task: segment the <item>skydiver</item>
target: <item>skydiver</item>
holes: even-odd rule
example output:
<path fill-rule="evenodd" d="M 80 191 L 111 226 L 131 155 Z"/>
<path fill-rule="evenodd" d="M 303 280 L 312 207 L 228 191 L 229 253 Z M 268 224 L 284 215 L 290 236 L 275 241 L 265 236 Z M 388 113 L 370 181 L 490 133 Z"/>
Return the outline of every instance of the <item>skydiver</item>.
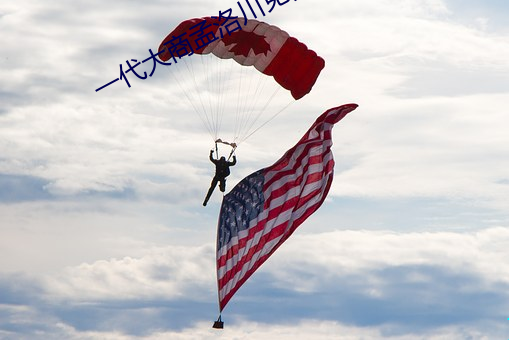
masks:
<path fill-rule="evenodd" d="M 215 164 L 215 175 L 212 180 L 211 185 L 208 191 L 205 199 L 202 206 L 206 206 L 206 205 L 214 190 L 219 181 L 219 187 L 221 192 L 225 192 L 226 184 L 226 177 L 230 175 L 230 171 L 229 167 L 236 165 L 236 157 L 237 156 L 233 155 L 233 162 L 227 161 L 223 155 L 219 160 L 213 158 L 214 150 L 210 150 L 209 160 Z"/>

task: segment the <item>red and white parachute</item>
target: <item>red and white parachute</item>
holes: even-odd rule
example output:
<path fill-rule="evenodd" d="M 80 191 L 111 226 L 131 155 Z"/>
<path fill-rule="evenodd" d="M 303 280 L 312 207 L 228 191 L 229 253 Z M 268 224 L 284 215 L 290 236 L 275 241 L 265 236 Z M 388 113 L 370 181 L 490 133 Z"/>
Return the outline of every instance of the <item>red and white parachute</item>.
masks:
<path fill-rule="evenodd" d="M 168 49 L 168 44 L 177 37 L 184 36 L 193 44 L 192 28 L 202 22 L 207 31 L 213 33 L 217 39 L 202 47 L 193 49 L 195 54 L 176 59 L 177 63 L 167 67 L 174 77 L 174 83 L 178 85 L 214 139 L 222 138 L 238 145 L 290 104 L 310 92 L 325 64 L 324 60 L 298 40 L 276 26 L 255 20 L 247 20 L 245 24 L 239 19 L 241 29 L 230 33 L 222 32 L 217 18 L 205 17 L 191 19 L 184 21 L 168 34 L 159 47 L 159 58 L 163 61 L 171 61 L 173 56 Z M 186 74 L 178 74 L 179 70 L 185 69 Z M 282 87 L 288 91 L 278 92 Z M 238 67 L 240 65 L 253 67 Z"/>

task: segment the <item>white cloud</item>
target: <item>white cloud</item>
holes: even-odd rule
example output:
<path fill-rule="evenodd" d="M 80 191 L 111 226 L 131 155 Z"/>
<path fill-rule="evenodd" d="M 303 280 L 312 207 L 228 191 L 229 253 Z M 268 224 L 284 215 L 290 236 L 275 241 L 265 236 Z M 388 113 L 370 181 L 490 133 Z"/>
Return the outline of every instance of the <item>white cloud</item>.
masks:
<path fill-rule="evenodd" d="M 73 267 L 83 263 L 92 263 L 106 259 L 130 257 L 137 258 L 144 256 L 150 248 L 173 246 L 199 246 L 215 239 L 215 223 L 217 218 L 212 211 L 197 211 L 164 203 L 157 204 L 140 201 L 131 202 L 91 196 L 80 201 L 76 200 L 45 202 L 24 202 L 0 205 L 0 214 L 2 218 L 0 222 L 0 272 L 5 273 L 19 272 L 34 275 L 57 272 L 66 267 Z"/>
<path fill-rule="evenodd" d="M 474 339 L 486 340 L 490 338 L 490 333 L 498 334 L 502 334 L 500 329 L 494 330 L 487 334 L 482 334 L 477 330 L 470 327 L 446 327 L 419 334 L 415 333 L 410 333 L 398 335 L 390 335 L 390 325 L 379 327 L 357 327 L 343 324 L 331 321 L 313 320 L 305 320 L 296 324 L 280 325 L 244 322 L 231 327 L 226 324 L 225 329 L 220 331 L 207 329 L 211 325 L 204 323 L 198 324 L 195 328 L 187 329 L 182 332 L 170 332 L 150 335 L 148 338 L 153 339 L 165 339 L 169 338 L 182 340 L 187 339 L 222 339 L 226 337 L 234 339 L 266 339 L 268 338 L 280 340 L 295 339 L 324 339 L 338 338 L 347 340 L 368 339 L 416 340 L 421 339 L 438 340 L 476 338 Z"/>
<path fill-rule="evenodd" d="M 405 108 L 384 109 L 382 117 L 371 111 L 372 103 L 363 111 L 353 113 L 351 119 L 335 129 L 335 140 L 339 140 L 335 148 L 338 167 L 332 194 L 367 196 L 447 197 L 453 199 L 469 199 L 481 206 L 485 205 L 504 210 L 509 198 L 504 180 L 507 177 L 503 169 L 507 168 L 507 152 L 503 122 L 506 118 L 499 108 L 506 97 L 493 95 L 488 98 L 478 98 L 472 97 L 470 103 L 462 98 L 451 99 L 416 100 Z M 346 163 L 352 164 L 348 169 L 342 170 Z M 394 121 L 401 121 L 403 125 L 393 125 Z M 365 139 L 360 129 L 370 137 Z M 355 114 L 359 114 L 359 121 L 355 121 Z M 348 141 L 348 145 L 340 145 L 344 140 Z M 487 101 L 493 105 L 486 105 Z"/>
<path fill-rule="evenodd" d="M 333 281 L 343 276 L 353 274 L 376 278 L 376 272 L 388 268 L 395 268 L 409 266 L 430 266 L 444 269 L 451 273 L 472 275 L 479 278 L 487 287 L 493 287 L 501 283 L 509 286 L 509 266 L 505 260 L 509 254 L 509 250 L 504 246 L 509 240 L 509 228 L 499 227 L 468 233 L 438 232 L 424 232 L 398 233 L 386 231 L 338 231 L 314 234 L 296 235 L 283 246 L 263 270 L 278 278 L 278 286 L 293 287 L 297 290 L 313 292 L 322 289 L 325 282 L 323 276 Z M 423 277 L 412 277 L 413 273 L 409 272 L 409 280 L 424 279 Z M 382 288 L 375 280 L 372 288 Z M 307 275 L 302 274 L 309 271 Z"/>
<path fill-rule="evenodd" d="M 352 151 L 336 147 L 337 153 L 350 155 L 352 168 L 336 178 L 344 184 L 333 188 L 332 194 L 363 196 L 440 196 L 479 197 L 500 208 L 506 204 L 505 186 L 497 184 L 506 179 L 501 171 L 507 158 L 504 107 L 507 97 L 502 75 L 508 72 L 509 47 L 503 36 L 484 33 L 443 18 L 449 15 L 444 1 L 416 1 L 371 3 L 343 1 L 332 5 L 330 12 L 339 14 L 336 20 L 328 19 L 326 28 L 319 25 L 302 25 L 302 9 L 310 5 L 292 3 L 277 9 L 266 18 L 287 23 L 287 30 L 300 37 L 327 59 L 327 65 L 311 95 L 289 108 L 290 112 L 251 140 L 257 148 L 274 154 L 274 160 L 299 137 L 295 129 L 286 129 L 282 138 L 280 130 L 290 119 L 302 132 L 307 126 L 302 117 L 316 116 L 331 106 L 353 101 L 362 105 L 335 132 L 338 143 L 348 143 Z M 103 77 L 108 73 L 100 67 L 117 62 L 132 52 L 141 53 L 148 47 L 157 46 L 156 32 L 141 28 L 141 17 L 126 29 L 116 11 L 99 10 L 89 5 L 84 7 L 73 30 L 63 30 L 69 19 L 53 7 L 35 6 L 26 11 L 11 9 L 3 20 L 12 32 L 8 55 L 17 53 L 17 40 L 32 39 L 45 47 L 35 50 L 37 65 L 23 59 L 16 59 L 16 65 L 10 68 L 8 77 L 22 86 L 34 89 L 35 106 L 14 109 L 13 114 L 2 117 L 2 149 L 1 172 L 39 176 L 50 181 L 46 188 L 51 193 L 68 195 L 92 191 L 120 191 L 130 188 L 142 196 L 170 199 L 164 192 L 179 192 L 181 180 L 185 182 L 197 193 L 210 176 L 204 148 L 209 142 L 196 117 L 176 112 L 174 102 L 178 87 L 164 84 L 167 75 L 157 74 L 155 78 L 139 81 L 129 89 L 119 82 L 106 90 L 108 94 L 83 89 L 82 85 L 93 85 L 90 78 L 78 88 L 69 88 L 72 94 L 59 87 L 32 81 L 30 72 L 64 83 L 78 84 L 79 74 L 98 72 Z M 59 41 L 67 40 L 77 44 L 76 34 L 87 37 L 85 43 L 81 38 L 78 47 L 89 51 L 94 45 L 113 40 L 108 35 L 116 31 L 131 42 L 115 39 L 118 49 L 106 59 L 98 57 L 89 68 L 84 66 L 78 52 L 59 48 Z M 49 25 L 47 18 L 52 15 L 57 17 L 48 30 L 40 31 L 42 36 L 20 37 L 15 23 L 23 18 Z M 239 166 L 253 167 L 250 146 L 239 151 Z M 456 91 L 460 96 L 446 98 L 437 88 Z M 100 28 L 88 25 L 98 15 L 106 25 Z M 131 6 L 122 8 L 123 16 L 136 16 Z M 482 95 L 484 89 L 504 91 L 499 95 Z M 151 180 L 157 176 L 167 176 L 165 182 Z M 495 151 L 495 156 L 486 157 L 486 150 Z M 156 12 L 158 3 L 146 10 Z M 41 85 L 48 93 L 40 96 Z M 59 51 L 50 58 L 48 51 Z M 25 76 L 17 76 L 16 71 L 25 72 Z M 299 24 L 293 23 L 291 18 L 299 19 Z M 468 90 L 468 95 L 461 95 L 463 89 Z M 215 3 L 218 9 L 226 4 Z"/>
<path fill-rule="evenodd" d="M 42 329 L 49 338 L 61 336 L 72 339 L 83 338 L 203 338 L 220 336 L 265 338 L 270 334 L 277 339 L 306 338 L 312 333 L 320 339 L 341 333 L 347 338 L 438 339 L 501 335 L 503 320 L 498 320 L 507 306 L 505 289 L 509 284 L 509 267 L 505 265 L 509 235 L 508 228 L 494 228 L 470 233 L 437 232 L 433 233 L 397 233 L 386 231 L 339 231 L 315 234 L 293 235 L 237 294 L 225 311 L 226 329 L 221 333 L 210 329 L 210 323 L 201 322 L 203 314 L 214 313 L 212 306 L 216 297 L 213 245 L 144 248 L 143 255 L 85 263 L 52 273 L 37 276 L 42 292 L 33 298 L 33 287 L 9 280 L 9 289 L 24 299 L 16 304 L 3 306 L 0 311 L 11 316 L 3 323 L 11 325 L 19 320 L 32 320 L 25 325 L 31 329 Z M 171 317 L 183 314 L 185 322 L 174 327 Z M 134 331 L 131 319 L 146 322 L 138 331 Z M 275 303 L 268 322 L 262 315 L 267 314 L 267 303 Z M 79 321 L 74 315 L 64 318 L 67 310 L 77 310 Z M 360 311 L 356 304 L 367 306 L 357 318 L 350 318 Z M 296 308 L 304 308 L 304 316 L 293 316 Z M 427 314 L 432 328 L 417 316 Z M 207 307 L 197 315 L 196 303 Z M 31 301 L 33 305 L 22 305 L 21 301 Z M 168 309 L 175 310 L 177 314 L 167 314 Z M 250 323 L 250 318 L 264 320 Z M 314 320 L 314 315 L 322 315 L 320 319 Z M 93 325 L 97 317 L 101 324 Z"/>
<path fill-rule="evenodd" d="M 500 227 L 470 233 L 428 232 L 397 233 L 385 231 L 341 231 L 293 236 L 262 268 L 262 272 L 270 274 L 274 279 L 273 286 L 304 293 L 325 293 L 330 285 L 339 285 L 350 277 L 364 277 L 365 281 L 358 289 L 366 289 L 362 294 L 380 298 L 393 293 L 386 285 L 390 282 L 403 286 L 417 282 L 429 283 L 441 279 L 435 271 L 422 271 L 418 268 L 435 268 L 455 276 L 468 276 L 477 279 L 475 287 L 462 287 L 466 289 L 498 291 L 500 285 L 509 285 L 509 265 L 504 265 L 509 252 L 504 245 L 509 241 L 509 229 Z M 192 300 L 210 299 L 215 289 L 215 270 L 213 245 L 196 247 L 184 247 L 148 248 L 143 256 L 137 258 L 127 257 L 120 259 L 102 260 L 68 268 L 61 272 L 46 279 L 46 288 L 52 299 L 72 301 L 90 301 L 148 299 L 172 299 L 185 297 Z M 402 277 L 383 272 L 392 269 L 399 269 Z"/>
<path fill-rule="evenodd" d="M 315 320 L 306 320 L 291 324 L 268 324 L 243 321 L 232 326 L 226 323 L 224 330 L 217 330 L 211 329 L 211 322 L 202 322 L 181 331 L 172 331 L 156 332 L 143 336 L 135 336 L 116 331 L 81 331 L 63 323 L 56 323 L 51 331 L 38 332 L 47 339 L 59 339 L 64 337 L 71 340 L 76 339 L 104 340 L 163 339 L 173 339 L 177 340 L 198 339 L 267 339 L 285 340 L 294 339 L 298 340 L 317 339 L 330 339 L 339 337 L 346 340 L 369 339 L 414 340 L 422 339 L 437 340 L 460 339 L 471 339 L 487 340 L 504 334 L 501 326 L 490 328 L 486 326 L 483 332 L 471 327 L 445 327 L 421 333 L 391 334 L 391 326 L 375 327 L 356 327 L 331 321 Z M 10 335 L 8 331 L 4 334 Z"/>
<path fill-rule="evenodd" d="M 121 259 L 102 260 L 90 264 L 84 263 L 76 267 L 71 267 L 65 270 L 61 274 L 47 278 L 46 283 L 50 299 L 60 299 L 77 302 L 82 301 L 129 300 L 154 299 L 172 299 L 184 297 L 191 300 L 199 300 L 213 296 L 215 278 L 214 263 L 214 252 L 212 246 L 194 247 L 179 247 L 155 248 L 140 258 L 125 257 Z"/>

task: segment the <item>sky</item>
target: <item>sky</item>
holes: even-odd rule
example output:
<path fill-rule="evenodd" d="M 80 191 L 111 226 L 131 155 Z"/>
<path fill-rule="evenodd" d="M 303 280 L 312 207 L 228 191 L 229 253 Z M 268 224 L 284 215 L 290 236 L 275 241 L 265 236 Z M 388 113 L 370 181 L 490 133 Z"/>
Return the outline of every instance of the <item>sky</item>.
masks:
<path fill-rule="evenodd" d="M 207 207 L 201 205 L 214 171 L 207 157 L 214 141 L 185 98 L 187 92 L 159 65 L 147 80 L 129 75 L 130 89 L 123 80 L 94 91 L 119 76 L 119 64 L 147 58 L 172 28 L 185 19 L 217 14 L 228 9 L 241 16 L 236 1 L 63 1 L 20 0 L 0 3 L 0 339 L 505 339 L 509 338 L 509 117 L 509 5 L 503 0 L 387 0 L 289 1 L 259 19 L 286 30 L 324 58 L 326 65 L 310 94 L 295 102 L 239 146 L 228 188 L 255 170 L 270 165 L 295 143 L 323 111 L 342 104 L 356 103 L 360 106 L 333 128 L 335 177 L 327 200 L 253 276 L 235 295 L 223 312 L 224 330 L 210 328 L 218 314 L 215 263 L 215 239 L 221 195 L 216 191 Z"/>

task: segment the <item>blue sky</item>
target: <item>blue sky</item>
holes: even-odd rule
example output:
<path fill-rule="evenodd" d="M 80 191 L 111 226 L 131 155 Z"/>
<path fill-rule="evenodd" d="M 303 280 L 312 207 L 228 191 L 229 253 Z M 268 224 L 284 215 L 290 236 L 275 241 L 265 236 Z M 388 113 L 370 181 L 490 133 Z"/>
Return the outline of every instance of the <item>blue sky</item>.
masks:
<path fill-rule="evenodd" d="M 98 92 L 94 90 L 118 76 L 118 65 L 128 59 L 143 59 L 180 20 L 214 14 L 236 5 L 235 1 L 140 2 L 130 1 L 54 1 L 50 3 L 22 0 L 0 5 L 1 48 L 0 55 L 0 131 L 0 338 L 11 339 L 502 339 L 509 337 L 509 144 L 507 106 L 509 99 L 509 7 L 504 1 L 383 0 L 291 1 L 263 18 L 304 42 L 327 61 L 312 92 L 292 105 L 238 148 L 238 163 L 228 181 L 228 188 L 255 170 L 270 165 L 300 138 L 317 116 L 329 108 L 354 101 L 360 107 L 335 126 L 333 136 L 336 165 L 334 181 L 328 199 L 236 294 L 224 311 L 225 330 L 210 329 L 218 311 L 215 275 L 215 233 L 221 196 L 216 191 L 206 209 L 200 206 L 214 170 L 207 159 L 212 140 L 168 72 L 160 68 L 147 80 L 130 79 L 131 89 L 120 81 Z M 284 93 L 278 94 L 279 105 L 285 105 Z"/>

